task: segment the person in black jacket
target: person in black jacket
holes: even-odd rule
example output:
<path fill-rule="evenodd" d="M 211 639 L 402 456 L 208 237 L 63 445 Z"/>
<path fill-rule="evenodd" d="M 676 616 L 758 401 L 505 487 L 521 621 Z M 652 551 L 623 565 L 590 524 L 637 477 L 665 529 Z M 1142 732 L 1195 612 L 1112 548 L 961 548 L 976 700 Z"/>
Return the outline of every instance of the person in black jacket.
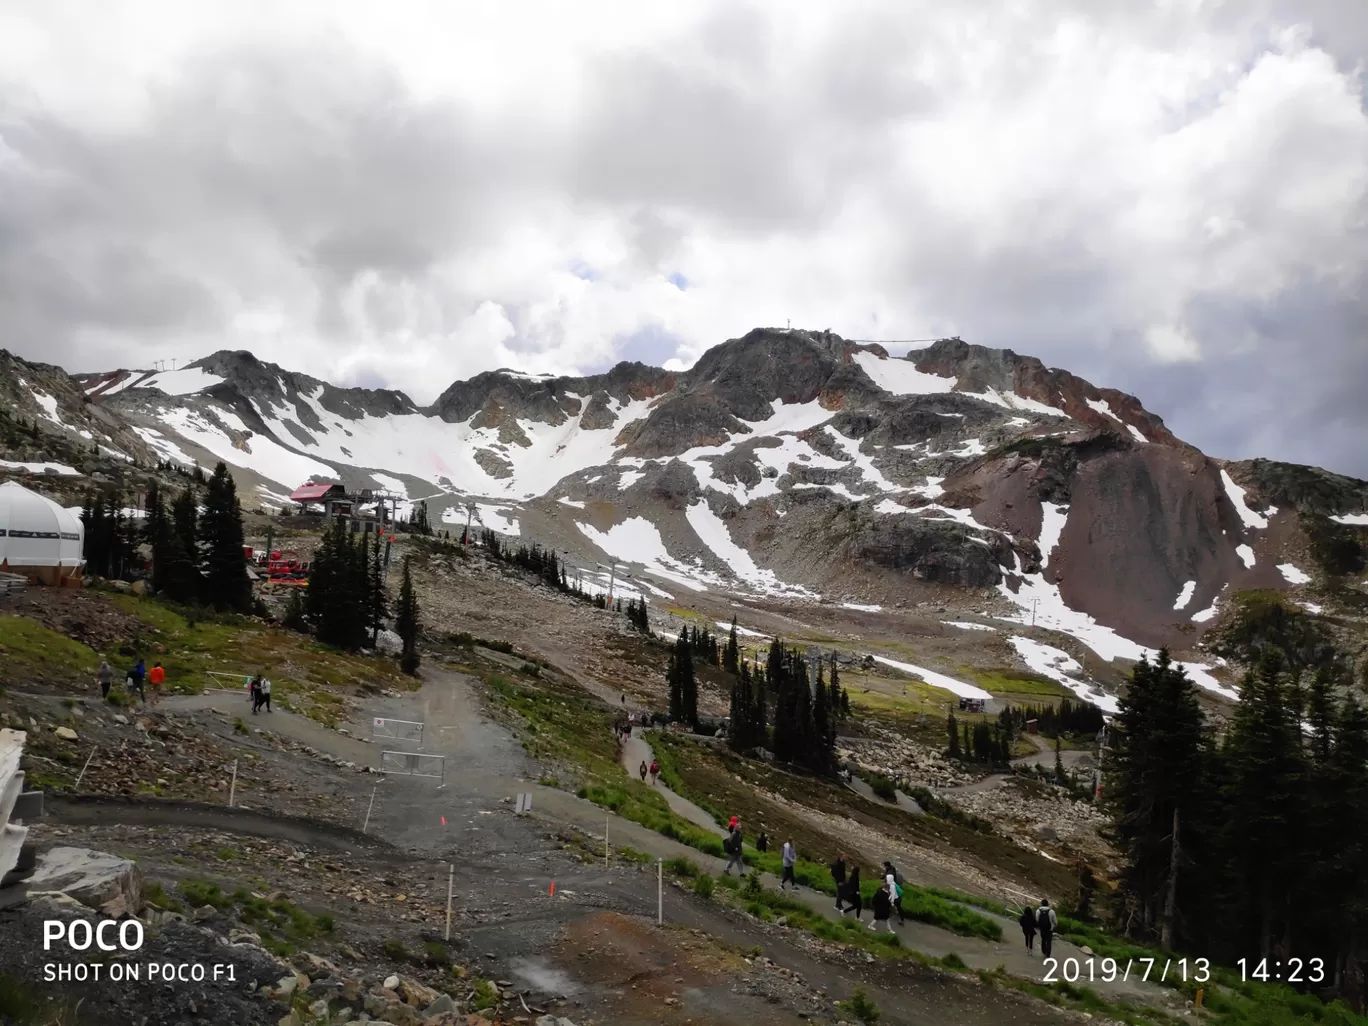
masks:
<path fill-rule="evenodd" d="M 845 857 L 842 852 L 829 867 L 836 887 L 836 898 L 835 907 L 838 912 L 843 911 L 842 906 L 843 893 L 847 878 Z"/>
<path fill-rule="evenodd" d="M 885 881 L 875 892 L 872 898 L 871 904 L 873 912 L 873 917 L 868 929 L 876 932 L 881 921 L 889 933 L 893 932 L 889 921 L 892 909 L 892 900 L 888 885 Z"/>
<path fill-rule="evenodd" d="M 1036 914 L 1034 909 L 1027 905 L 1023 909 L 1019 918 L 1019 923 L 1024 935 L 1026 950 L 1034 951 L 1034 940 L 1036 932 Z"/>
<path fill-rule="evenodd" d="M 841 909 L 841 915 L 851 911 L 855 912 L 858 921 L 861 917 L 863 906 L 859 866 L 855 865 L 851 867 L 849 876 L 844 886 L 844 900 L 849 902 L 849 907 Z"/>

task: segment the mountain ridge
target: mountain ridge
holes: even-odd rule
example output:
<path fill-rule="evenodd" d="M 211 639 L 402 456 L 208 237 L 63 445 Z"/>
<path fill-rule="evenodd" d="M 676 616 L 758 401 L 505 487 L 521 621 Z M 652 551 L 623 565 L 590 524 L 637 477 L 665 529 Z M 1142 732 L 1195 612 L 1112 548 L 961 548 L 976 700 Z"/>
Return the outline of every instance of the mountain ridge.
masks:
<path fill-rule="evenodd" d="M 1138 658 L 1148 645 L 1190 649 L 1228 614 L 1238 593 L 1262 588 L 1308 595 L 1339 587 L 1368 540 L 1368 484 L 1320 470 L 1267 461 L 1221 462 L 1175 436 L 1138 398 L 1011 351 L 944 338 L 896 359 L 879 343 L 852 342 L 830 332 L 761 328 L 710 347 L 689 369 L 677 372 L 626 361 L 596 375 L 560 376 L 492 370 L 451 384 L 427 407 L 396 390 L 339 387 L 241 352 L 219 351 L 175 371 L 118 371 L 71 377 L 70 394 L 163 460 L 229 463 L 248 505 L 286 506 L 289 491 L 307 479 L 328 478 L 427 500 L 435 523 L 464 524 L 467 501 L 489 527 L 535 538 L 583 560 L 623 560 L 659 594 L 713 590 L 800 604 L 839 594 L 862 608 L 930 601 L 1040 625 L 1078 639 L 1106 658 Z"/>

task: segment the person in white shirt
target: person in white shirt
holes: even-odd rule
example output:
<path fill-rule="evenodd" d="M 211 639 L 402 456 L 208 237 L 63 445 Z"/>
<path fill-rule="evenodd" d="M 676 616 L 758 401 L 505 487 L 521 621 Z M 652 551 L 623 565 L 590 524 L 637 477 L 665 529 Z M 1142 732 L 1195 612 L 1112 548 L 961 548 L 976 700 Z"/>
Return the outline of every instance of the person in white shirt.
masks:
<path fill-rule="evenodd" d="M 794 869 L 796 861 L 796 853 L 792 840 L 786 840 L 781 849 L 783 866 L 783 873 L 779 889 L 784 889 L 786 883 L 792 883 L 796 890 L 798 887 L 794 873 Z"/>

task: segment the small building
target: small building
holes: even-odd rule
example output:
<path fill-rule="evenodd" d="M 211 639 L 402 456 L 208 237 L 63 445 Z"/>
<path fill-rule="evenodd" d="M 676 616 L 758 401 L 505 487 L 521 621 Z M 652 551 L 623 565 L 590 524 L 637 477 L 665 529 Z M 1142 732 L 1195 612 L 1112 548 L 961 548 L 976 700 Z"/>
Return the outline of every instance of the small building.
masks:
<path fill-rule="evenodd" d="M 339 516 L 348 517 L 352 515 L 353 503 L 342 484 L 337 482 L 316 482 L 302 485 L 292 492 L 290 498 L 292 502 L 300 503 L 300 513 L 307 513 L 311 505 L 321 506 L 323 515 L 328 518 Z"/>
<path fill-rule="evenodd" d="M 0 483 L 0 572 L 22 576 L 36 584 L 81 586 L 83 565 L 84 526 L 80 518 L 54 501 L 15 482 Z"/>

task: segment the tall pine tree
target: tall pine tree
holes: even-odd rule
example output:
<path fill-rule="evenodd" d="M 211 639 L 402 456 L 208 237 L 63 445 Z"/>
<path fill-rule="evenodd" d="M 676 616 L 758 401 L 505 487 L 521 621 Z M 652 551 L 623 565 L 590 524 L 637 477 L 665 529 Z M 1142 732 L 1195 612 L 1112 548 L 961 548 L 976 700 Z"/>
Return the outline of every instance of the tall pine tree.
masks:
<path fill-rule="evenodd" d="M 395 628 L 402 641 L 402 649 L 400 659 L 400 668 L 407 674 L 416 675 L 420 662 L 420 656 L 417 649 L 417 641 L 420 624 L 420 611 L 411 576 L 410 558 L 406 557 L 404 562 L 401 588 L 396 610 Z"/>
<path fill-rule="evenodd" d="M 204 581 L 203 597 L 216 608 L 245 612 L 251 608 L 251 585 L 246 570 L 242 517 L 235 484 L 224 463 L 218 462 L 205 490 L 204 509 L 199 525 L 203 553 Z"/>

